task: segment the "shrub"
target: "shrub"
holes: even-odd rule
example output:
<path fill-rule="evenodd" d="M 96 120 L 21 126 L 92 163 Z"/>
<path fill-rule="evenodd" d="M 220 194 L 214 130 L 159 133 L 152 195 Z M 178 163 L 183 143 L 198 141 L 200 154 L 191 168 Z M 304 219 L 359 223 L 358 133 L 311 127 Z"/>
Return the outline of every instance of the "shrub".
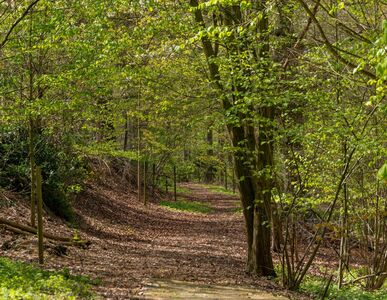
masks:
<path fill-rule="evenodd" d="M 79 185 L 86 174 L 86 170 L 81 158 L 73 153 L 70 147 L 63 147 L 63 144 L 51 141 L 48 136 L 42 133 L 39 138 L 36 149 L 36 163 L 42 168 L 43 186 L 43 200 L 46 206 L 57 215 L 68 221 L 72 221 L 73 215 L 69 200 L 75 185 Z M 11 132 L 0 133 L 0 187 L 13 190 L 24 193 L 29 193 L 30 183 L 29 150 L 28 152 L 28 136 L 25 129 L 19 129 Z"/>

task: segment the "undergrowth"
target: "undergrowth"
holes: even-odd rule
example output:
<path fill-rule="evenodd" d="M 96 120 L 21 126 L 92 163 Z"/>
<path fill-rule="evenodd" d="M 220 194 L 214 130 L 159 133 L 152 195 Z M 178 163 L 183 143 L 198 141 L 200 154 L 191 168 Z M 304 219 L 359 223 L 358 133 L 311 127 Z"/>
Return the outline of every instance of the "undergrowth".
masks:
<path fill-rule="evenodd" d="M 92 284 L 97 284 L 99 283 L 84 276 L 72 276 L 67 269 L 60 272 L 56 272 L 43 270 L 35 266 L 20 262 L 16 262 L 6 258 L 0 258 L 0 299 L 13 299 L 34 300 L 57 299 L 96 299 L 90 289 Z"/>
<path fill-rule="evenodd" d="M 338 289 L 337 284 L 333 283 L 330 286 L 327 294 L 324 299 L 345 300 L 349 299 L 354 300 L 387 300 L 387 290 L 386 288 L 374 291 L 366 291 L 358 286 L 353 285 L 349 286 L 350 285 Z M 317 299 L 321 299 L 327 284 L 326 280 L 320 277 L 308 277 L 301 286 L 301 290 L 306 293 L 311 294 Z"/>
<path fill-rule="evenodd" d="M 185 211 L 196 213 L 208 213 L 211 211 L 211 207 L 207 204 L 202 202 L 192 201 L 188 201 L 180 199 L 176 200 L 178 201 L 162 201 L 161 200 L 160 205 L 174 210 Z"/>
<path fill-rule="evenodd" d="M 35 158 L 36 164 L 42 168 L 43 190 L 43 200 L 47 207 L 58 216 L 70 222 L 74 222 L 74 214 L 71 207 L 70 202 L 71 197 L 79 190 L 83 179 L 87 177 L 88 171 L 82 155 L 73 151 L 71 145 L 73 144 L 64 137 L 54 142 L 47 133 L 43 132 L 38 137 Z M 12 191 L 23 194 L 29 194 L 30 188 L 30 169 L 29 154 L 28 133 L 27 128 L 21 127 L 14 131 L 8 132 L 0 126 L 0 187 Z"/>

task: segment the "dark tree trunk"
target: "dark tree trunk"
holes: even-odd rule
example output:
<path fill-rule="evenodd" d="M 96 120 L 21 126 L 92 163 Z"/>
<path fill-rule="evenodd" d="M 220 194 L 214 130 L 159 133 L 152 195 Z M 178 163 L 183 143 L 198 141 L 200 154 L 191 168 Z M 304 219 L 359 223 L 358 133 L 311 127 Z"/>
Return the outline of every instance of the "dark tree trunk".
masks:
<path fill-rule="evenodd" d="M 240 194 L 246 226 L 247 236 L 248 255 L 247 262 L 247 270 L 253 274 L 263 276 L 275 276 L 271 252 L 271 242 L 270 215 L 271 189 L 268 180 L 261 178 L 258 179 L 255 175 L 256 163 L 251 156 L 251 151 L 255 149 L 256 143 L 253 127 L 247 127 L 245 130 L 240 127 L 229 127 L 232 133 L 232 140 L 235 147 L 244 143 L 245 147 L 240 149 L 240 151 L 235 153 L 235 170 L 236 176 L 239 180 L 239 188 Z M 262 157 L 266 156 L 268 153 L 264 151 L 257 159 L 261 159 L 261 163 L 265 163 Z M 260 150 L 271 151 L 270 147 Z M 245 143 L 247 139 L 248 144 Z"/>
<path fill-rule="evenodd" d="M 270 226 L 271 206 L 271 169 L 273 162 L 273 151 L 270 131 L 271 127 L 265 126 L 267 120 L 272 120 L 272 110 L 267 108 L 262 110 L 262 122 L 259 128 L 258 141 L 256 139 L 255 127 L 247 120 L 257 113 L 253 107 L 249 107 L 249 116 L 245 113 L 235 112 L 235 116 L 240 122 L 227 123 L 227 127 L 231 137 L 233 146 L 237 149 L 234 155 L 235 174 L 237 178 L 246 226 L 248 251 L 247 266 L 249 272 L 256 275 L 265 276 L 275 276 L 271 252 L 271 230 Z M 217 54 L 208 37 L 202 36 L 203 51 L 206 56 L 211 79 L 221 94 L 224 112 L 230 113 L 236 100 L 232 101 L 228 96 L 229 92 L 221 84 L 219 66 L 213 61 Z M 238 6 L 229 6 L 224 9 L 224 21 L 227 26 L 242 23 L 242 17 Z M 194 13 L 196 22 L 202 27 L 206 28 L 202 13 L 198 8 L 198 0 L 190 0 L 191 6 L 195 7 Z M 244 50 L 246 41 L 242 41 L 242 49 L 238 49 L 240 44 L 230 40 L 230 51 L 236 53 Z M 236 92 L 234 97 L 241 97 L 246 91 L 244 85 L 236 82 L 234 88 Z M 264 17 L 259 26 L 259 30 L 265 34 L 268 28 L 268 20 L 264 12 Z M 258 57 L 266 57 L 268 53 L 268 41 L 263 41 L 264 45 Z M 265 12 L 264 2 L 259 2 L 259 10 Z M 269 175 L 264 171 L 269 169 Z"/>

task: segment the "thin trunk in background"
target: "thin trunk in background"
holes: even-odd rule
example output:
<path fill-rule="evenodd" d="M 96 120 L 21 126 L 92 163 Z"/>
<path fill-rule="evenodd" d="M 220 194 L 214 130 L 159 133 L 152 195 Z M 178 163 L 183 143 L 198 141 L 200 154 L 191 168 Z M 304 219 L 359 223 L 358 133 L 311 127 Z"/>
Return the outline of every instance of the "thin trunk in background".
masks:
<path fill-rule="evenodd" d="M 173 169 L 173 175 L 174 187 L 173 185 L 174 189 L 174 201 L 177 201 L 177 176 L 176 167 L 174 164 Z"/>
<path fill-rule="evenodd" d="M 38 225 L 37 230 L 38 242 L 38 246 L 39 264 L 43 264 L 44 263 L 43 250 L 43 209 L 42 188 L 42 176 L 41 169 L 40 167 L 36 167 L 36 184 L 37 206 L 37 215 Z"/>
<path fill-rule="evenodd" d="M 144 205 L 147 205 L 147 174 L 148 164 L 146 160 L 145 160 L 143 164 L 144 168 L 143 177 L 143 201 Z"/>
<path fill-rule="evenodd" d="M 36 140 L 36 123 L 34 120 L 33 116 L 29 116 L 29 156 L 31 185 L 30 192 L 31 205 L 31 209 L 30 222 L 32 227 L 36 227 L 36 177 L 35 179 L 36 171 L 36 165 L 35 160 L 36 152 L 35 154 Z M 34 92 L 33 88 L 34 82 L 34 72 L 32 58 L 32 54 L 31 51 L 28 55 L 28 62 L 29 84 L 28 90 L 29 92 L 28 99 L 31 104 L 34 100 Z M 32 13 L 29 19 L 29 48 L 32 49 Z"/>

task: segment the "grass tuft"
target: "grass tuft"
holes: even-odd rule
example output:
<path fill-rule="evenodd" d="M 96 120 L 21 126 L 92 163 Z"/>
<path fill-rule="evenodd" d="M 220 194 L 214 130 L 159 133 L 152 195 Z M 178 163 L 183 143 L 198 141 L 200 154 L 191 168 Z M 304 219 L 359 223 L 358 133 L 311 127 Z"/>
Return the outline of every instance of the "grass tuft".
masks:
<path fill-rule="evenodd" d="M 188 188 L 180 186 L 177 186 L 176 188 L 176 192 L 180 194 L 185 194 L 190 195 L 194 192 Z M 172 190 L 173 192 L 173 187 Z"/>
<path fill-rule="evenodd" d="M 214 193 L 219 193 L 221 194 L 234 196 L 238 194 L 237 193 L 233 193 L 232 190 L 224 189 L 226 188 L 222 186 L 210 185 L 203 184 L 202 186 L 210 191 Z"/>
<path fill-rule="evenodd" d="M 160 205 L 174 210 L 185 211 L 196 213 L 208 213 L 211 211 L 211 207 L 207 204 L 202 202 L 193 201 L 179 200 L 179 199 L 176 201 L 162 201 L 161 200 Z"/>

